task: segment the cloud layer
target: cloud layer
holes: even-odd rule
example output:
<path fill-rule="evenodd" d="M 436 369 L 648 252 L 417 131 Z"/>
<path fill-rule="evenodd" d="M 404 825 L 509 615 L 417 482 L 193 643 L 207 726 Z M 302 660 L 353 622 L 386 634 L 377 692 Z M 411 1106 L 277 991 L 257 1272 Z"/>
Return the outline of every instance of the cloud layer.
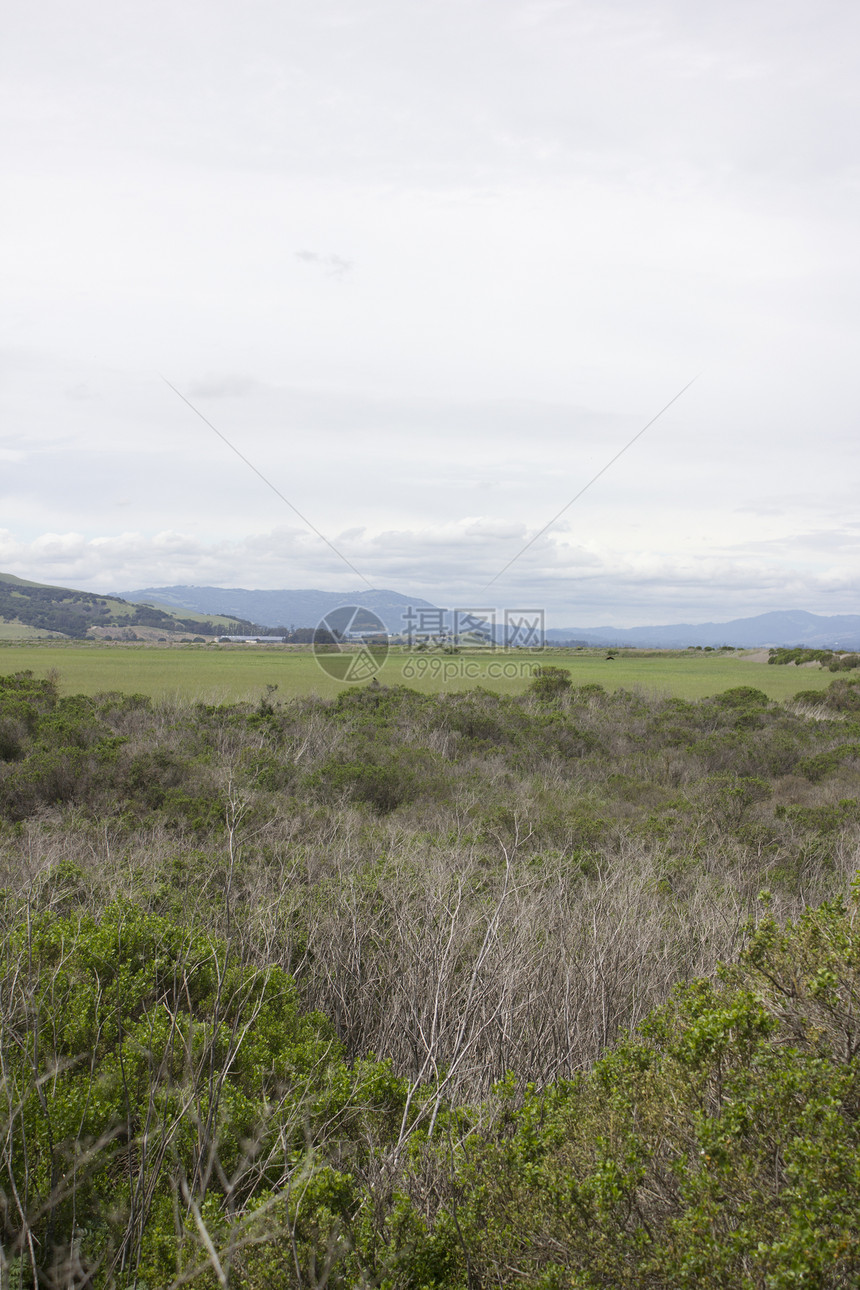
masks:
<path fill-rule="evenodd" d="M 733 0 L 713 10 L 669 0 L 560 0 L 321 1 L 313 6 L 158 0 L 142 9 L 49 1 L 11 14 L 3 51 L 3 161 L 16 195 L 0 212 L 6 306 L 1 326 L 0 569 L 97 588 L 186 581 L 269 586 L 340 586 L 348 572 L 279 499 L 280 492 L 374 582 L 438 599 L 486 582 L 698 371 L 699 381 L 494 587 L 500 598 L 542 598 L 568 621 L 651 621 L 792 606 L 831 612 L 856 610 L 858 450 L 855 367 L 860 153 L 856 130 L 860 12 L 842 2 L 813 11 L 799 0 Z M 158 377 L 180 389 L 228 442 L 214 434 Z"/>

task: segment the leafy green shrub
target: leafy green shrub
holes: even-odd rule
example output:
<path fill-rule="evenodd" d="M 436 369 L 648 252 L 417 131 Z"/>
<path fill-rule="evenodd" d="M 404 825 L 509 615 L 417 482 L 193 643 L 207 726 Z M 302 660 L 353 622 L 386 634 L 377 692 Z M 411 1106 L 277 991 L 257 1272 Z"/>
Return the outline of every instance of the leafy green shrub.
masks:
<path fill-rule="evenodd" d="M 848 713 L 860 712 L 860 681 L 854 678 L 837 680 L 831 683 L 826 692 L 821 696 L 826 706 L 834 711 Z"/>
<path fill-rule="evenodd" d="M 725 720 L 736 727 L 759 728 L 764 724 L 764 715 L 772 705 L 770 699 L 762 692 L 751 687 L 737 687 L 723 692 L 706 701 L 706 704 L 722 712 Z"/>
<path fill-rule="evenodd" d="M 166 789 L 161 804 L 161 810 L 168 825 L 182 829 L 188 828 L 197 834 L 223 829 L 225 825 L 225 804 L 222 794 L 213 786 L 188 787 L 184 786 Z"/>
<path fill-rule="evenodd" d="M 9 1044 L 3 1063 L 3 1144 L 0 1148 L 0 1228 L 7 1257 L 22 1256 L 43 1285 L 59 1260 L 76 1260 L 97 1285 L 135 1285 L 139 1271 L 164 1286 L 174 1279 L 178 1260 L 208 1262 L 196 1216 L 206 1215 L 210 1239 L 229 1236 L 236 1214 L 280 1189 L 296 1216 L 291 1183 L 299 1182 L 304 1213 L 324 1251 L 332 1226 L 331 1210 L 307 1191 L 321 1186 L 313 1153 L 334 1135 L 341 1160 L 351 1139 L 360 1152 L 364 1124 L 393 1101 L 403 1110 L 404 1087 L 367 1062 L 355 1084 L 328 1023 L 320 1015 L 299 1013 L 293 981 L 280 970 L 243 967 L 218 943 L 127 905 L 110 907 L 102 918 L 75 920 L 48 915 L 15 930 L 0 960 L 0 997 Z"/>
<path fill-rule="evenodd" d="M 432 791 L 433 768 L 431 755 L 424 750 L 399 748 L 396 752 L 378 748 L 368 748 L 364 755 L 356 758 L 338 757 L 328 759 L 314 772 L 306 778 L 306 783 L 329 800 L 345 797 L 349 800 L 366 804 L 383 816 Z"/>
<path fill-rule="evenodd" d="M 847 760 L 860 759 L 860 744 L 854 743 L 848 743 L 804 759 L 798 763 L 798 771 L 815 784 L 832 773 Z"/>
<path fill-rule="evenodd" d="M 289 789 L 295 780 L 296 774 L 295 764 L 282 755 L 278 755 L 264 750 L 256 750 L 251 752 L 244 761 L 242 769 L 254 785 L 268 792 L 281 793 Z"/>
<path fill-rule="evenodd" d="M 26 731 L 22 722 L 16 719 L 5 716 L 0 718 L 0 761 L 15 761 L 24 755 L 24 745 L 26 737 Z"/>
<path fill-rule="evenodd" d="M 100 772 L 104 761 L 97 752 L 86 749 L 60 746 L 33 751 L 26 759 L 17 762 L 0 786 L 0 807 L 9 819 L 18 820 L 26 818 L 42 807 L 75 802 L 84 803 L 101 793 L 105 783 Z M 111 760 L 111 750 L 107 750 L 107 761 Z"/>
<path fill-rule="evenodd" d="M 794 804 L 776 806 L 775 818 L 788 820 L 801 828 L 824 834 L 831 834 L 860 821 L 860 802 L 853 799 L 843 799 L 836 803 L 819 806 L 805 806 Z"/>
<path fill-rule="evenodd" d="M 853 670 L 860 665 L 860 654 L 854 653 L 850 653 L 839 656 L 834 656 L 829 663 L 828 670 L 832 672 Z"/>
<path fill-rule="evenodd" d="M 798 704 L 812 705 L 819 708 L 825 701 L 825 691 L 809 689 L 796 692 L 793 698 L 792 702 Z"/>
<path fill-rule="evenodd" d="M 446 696 L 446 702 L 440 706 L 440 717 L 446 729 L 456 732 L 474 748 L 512 748 L 520 745 L 528 720 L 520 705 L 503 697 L 478 688 L 467 693 Z"/>
<path fill-rule="evenodd" d="M 853 916 L 837 903 L 809 913 L 784 931 L 768 918 L 760 924 L 738 966 L 725 969 L 718 983 L 696 982 L 681 989 L 642 1026 L 638 1036 L 622 1044 L 582 1078 L 518 1098 L 514 1083 L 499 1087 L 496 1125 L 472 1137 L 457 1163 L 457 1270 L 446 1284 L 457 1285 L 469 1275 L 478 1284 L 518 1284 L 531 1287 L 610 1286 L 631 1290 L 647 1285 L 723 1290 L 730 1286 L 849 1286 L 860 1278 L 860 1231 L 855 1220 L 860 1202 L 860 1066 L 860 960 Z"/>
<path fill-rule="evenodd" d="M 812 662 L 818 662 L 825 665 L 830 664 L 834 656 L 833 651 L 828 649 L 818 649 L 802 647 L 788 648 L 771 648 L 767 662 L 771 664 L 782 665 L 795 664 L 800 665 Z"/>
<path fill-rule="evenodd" d="M 714 824 L 736 826 L 755 803 L 767 800 L 772 794 L 771 786 L 764 780 L 757 777 L 732 774 L 721 774 L 707 777 L 697 783 L 692 791 L 693 800 L 708 816 Z"/>
<path fill-rule="evenodd" d="M 164 748 L 152 748 L 134 753 L 121 775 L 117 777 L 117 789 L 122 798 L 150 809 L 158 808 L 163 804 L 168 790 L 178 788 L 189 774 L 187 764 L 183 764 L 173 752 Z"/>
<path fill-rule="evenodd" d="M 567 669 L 549 665 L 542 665 L 535 668 L 534 676 L 528 687 L 528 693 L 541 700 L 550 702 L 558 699 L 570 691 L 572 687 L 572 679 Z"/>

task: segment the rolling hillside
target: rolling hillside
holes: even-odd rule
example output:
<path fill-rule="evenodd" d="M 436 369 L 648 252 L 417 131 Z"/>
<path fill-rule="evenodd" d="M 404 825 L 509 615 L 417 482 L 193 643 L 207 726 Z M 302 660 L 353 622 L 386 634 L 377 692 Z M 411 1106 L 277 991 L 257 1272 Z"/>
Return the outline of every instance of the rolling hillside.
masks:
<path fill-rule="evenodd" d="M 119 598 L 27 581 L 8 574 L 0 574 L 0 639 L 19 640 L 59 636 L 78 640 L 121 633 L 172 636 L 184 634 L 217 635 L 228 629 L 234 632 L 254 629 L 254 625 L 223 616 L 204 617 L 193 613 L 178 614 L 143 604 L 131 604 Z"/>

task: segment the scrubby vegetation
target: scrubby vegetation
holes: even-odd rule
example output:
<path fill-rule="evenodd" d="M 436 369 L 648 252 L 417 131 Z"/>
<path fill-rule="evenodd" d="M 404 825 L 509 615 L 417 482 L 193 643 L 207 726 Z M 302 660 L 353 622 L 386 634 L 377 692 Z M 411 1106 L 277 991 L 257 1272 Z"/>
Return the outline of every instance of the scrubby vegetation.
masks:
<path fill-rule="evenodd" d="M 860 855 L 860 684 L 847 677 L 781 705 L 746 687 L 698 703 L 572 684 L 566 671 L 546 666 L 523 698 L 478 691 L 431 696 L 375 686 L 281 704 L 271 687 L 254 705 L 182 705 L 122 694 L 62 698 L 52 681 L 0 676 L 0 1023 L 0 1279 L 19 1287 L 428 1287 L 853 1286 L 860 1276 L 856 1215 L 860 1206 L 860 953 L 853 879 Z"/>
<path fill-rule="evenodd" d="M 860 666 L 860 654 L 853 652 L 840 654 L 830 649 L 820 649 L 801 647 L 788 648 L 780 647 L 769 650 L 768 664 L 785 665 L 791 664 L 802 665 L 817 662 L 831 671 L 850 671 Z"/>

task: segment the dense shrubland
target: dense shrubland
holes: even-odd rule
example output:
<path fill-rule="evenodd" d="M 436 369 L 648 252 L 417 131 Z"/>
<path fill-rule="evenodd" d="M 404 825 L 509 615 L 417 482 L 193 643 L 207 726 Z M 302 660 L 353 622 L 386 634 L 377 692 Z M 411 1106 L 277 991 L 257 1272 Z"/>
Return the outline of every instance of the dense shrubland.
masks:
<path fill-rule="evenodd" d="M 522 699 L 476 691 L 436 696 L 374 686 L 344 691 L 338 699 L 279 702 L 274 686 L 253 706 L 178 705 L 118 694 L 61 698 L 53 681 L 0 676 L 0 884 L 2 892 L 0 1171 L 1 1283 L 18 1286 L 471 1286 L 853 1286 L 860 1271 L 854 1215 L 859 1204 L 857 946 L 851 883 L 860 855 L 860 686 L 851 677 L 782 705 L 747 687 L 698 702 L 579 687 L 545 667 Z"/>
<path fill-rule="evenodd" d="M 799 646 L 790 648 L 782 647 L 769 649 L 768 664 L 785 665 L 792 664 L 803 665 L 817 662 L 831 671 L 850 671 L 860 666 L 860 655 L 856 652 L 840 653 L 830 649 L 819 649 Z"/>

